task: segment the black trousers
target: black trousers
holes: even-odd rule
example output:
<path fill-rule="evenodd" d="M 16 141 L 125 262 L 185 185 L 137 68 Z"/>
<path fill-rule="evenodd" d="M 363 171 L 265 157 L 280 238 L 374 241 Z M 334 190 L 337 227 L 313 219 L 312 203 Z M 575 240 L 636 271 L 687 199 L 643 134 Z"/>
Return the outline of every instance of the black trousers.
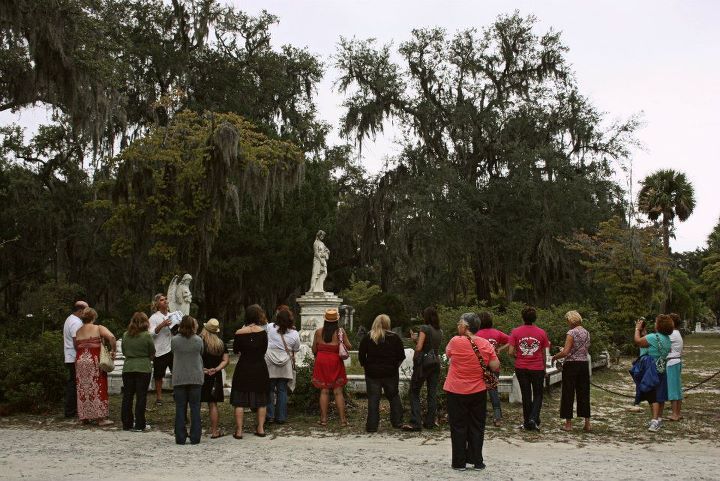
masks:
<path fill-rule="evenodd" d="M 465 468 L 468 463 L 480 467 L 483 463 L 482 447 L 483 448 L 486 414 L 487 391 L 482 391 L 474 394 L 458 394 L 447 392 L 447 400 L 448 420 L 450 425 L 452 454 L 452 468 Z"/>
<path fill-rule="evenodd" d="M 76 376 L 76 368 L 75 363 L 67 363 L 66 361 L 65 365 L 68 375 L 65 387 L 65 399 L 64 414 L 66 418 L 73 418 L 77 416 L 77 399 Z"/>
<path fill-rule="evenodd" d="M 368 413 L 366 427 L 366 431 L 377 431 L 379 422 L 379 409 L 381 393 L 383 392 L 390 403 L 390 414 L 392 427 L 401 427 L 402 423 L 403 409 L 399 393 L 399 375 L 394 376 L 382 378 L 370 378 L 366 377 L 366 385 L 368 400 Z"/>
<path fill-rule="evenodd" d="M 122 426 L 125 431 L 133 428 L 141 430 L 145 429 L 146 425 L 146 419 L 145 415 L 147 395 L 151 374 L 138 372 L 122 372 L 123 386 L 123 392 L 121 410 L 121 414 Z M 133 398 L 135 398 L 135 408 L 133 417 Z"/>
<path fill-rule="evenodd" d="M 418 360 L 414 360 L 414 368 L 410 383 L 411 416 L 410 423 L 413 427 L 420 428 L 423 426 L 430 429 L 434 426 L 437 412 L 437 391 L 440 371 L 439 366 L 424 369 L 419 364 Z M 423 383 L 427 383 L 427 411 L 423 421 L 421 410 L 421 391 Z"/>
<path fill-rule="evenodd" d="M 560 408 L 560 417 L 563 419 L 573 419 L 573 405 L 575 398 L 577 401 L 577 417 L 590 418 L 590 379 L 588 361 L 566 361 L 563 366 L 562 377 L 562 386 Z"/>
<path fill-rule="evenodd" d="M 515 373 L 521 390 L 523 411 L 523 422 L 525 429 L 530 429 L 540 426 L 540 415 L 543 399 L 543 390 L 545 375 L 545 370 L 538 370 L 520 369 L 516 368 Z"/>

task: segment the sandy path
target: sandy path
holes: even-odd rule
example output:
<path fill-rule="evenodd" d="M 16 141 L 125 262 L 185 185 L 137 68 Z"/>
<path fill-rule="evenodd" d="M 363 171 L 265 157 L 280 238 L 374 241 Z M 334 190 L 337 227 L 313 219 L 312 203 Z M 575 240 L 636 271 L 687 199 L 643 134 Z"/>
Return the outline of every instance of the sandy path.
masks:
<path fill-rule="evenodd" d="M 622 443 L 578 447 L 573 444 L 549 443 L 529 443 L 515 439 L 504 441 L 494 440 L 486 443 L 484 454 L 488 468 L 482 472 L 454 472 L 449 467 L 450 439 L 427 439 L 423 437 L 400 439 L 384 435 L 351 435 L 344 437 L 294 437 L 260 438 L 250 435 L 239 441 L 227 436 L 211 442 L 207 437 L 197 446 L 176 446 L 169 434 L 160 432 L 138 433 L 93 430 L 61 431 L 23 429 L 0 429 L 0 479 L 52 480 L 56 479 L 91 480 L 151 480 L 196 479 L 222 480 L 254 479 L 466 479 L 473 477 L 496 480 L 599 479 L 671 479 L 720 480 L 720 447 L 710 442 L 691 443 L 687 441 L 649 446 Z"/>

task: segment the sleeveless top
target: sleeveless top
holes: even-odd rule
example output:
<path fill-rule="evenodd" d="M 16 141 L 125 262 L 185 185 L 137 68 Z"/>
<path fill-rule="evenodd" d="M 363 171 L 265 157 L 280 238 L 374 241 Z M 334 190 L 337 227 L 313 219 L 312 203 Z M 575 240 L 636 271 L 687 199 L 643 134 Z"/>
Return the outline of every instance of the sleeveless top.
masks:
<path fill-rule="evenodd" d="M 573 340 L 573 345 L 570 352 L 566 358 L 567 361 L 587 361 L 587 356 L 590 345 L 590 336 L 587 330 L 579 326 L 567 331 L 567 335 L 572 336 Z"/>

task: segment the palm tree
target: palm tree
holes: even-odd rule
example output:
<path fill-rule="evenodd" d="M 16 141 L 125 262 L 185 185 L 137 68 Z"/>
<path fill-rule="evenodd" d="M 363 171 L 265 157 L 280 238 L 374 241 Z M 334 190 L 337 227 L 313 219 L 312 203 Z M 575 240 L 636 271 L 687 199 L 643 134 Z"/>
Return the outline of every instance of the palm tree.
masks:
<path fill-rule="evenodd" d="M 684 173 L 675 171 L 671 169 L 659 170 L 647 176 L 641 183 L 641 189 L 638 196 L 638 209 L 655 222 L 662 216 L 663 245 L 665 254 L 669 257 L 670 251 L 669 241 L 675 217 L 682 222 L 688 219 L 693 212 L 695 206 L 694 189 Z"/>

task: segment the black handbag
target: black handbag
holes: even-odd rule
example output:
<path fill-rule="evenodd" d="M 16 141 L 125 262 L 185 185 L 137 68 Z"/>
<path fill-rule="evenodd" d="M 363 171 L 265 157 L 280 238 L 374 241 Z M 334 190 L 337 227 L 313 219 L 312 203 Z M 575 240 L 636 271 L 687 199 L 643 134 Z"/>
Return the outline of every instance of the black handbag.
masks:
<path fill-rule="evenodd" d="M 437 354 L 434 349 L 431 349 L 423 354 L 421 360 L 421 364 L 423 368 L 427 369 L 440 364 L 440 360 Z"/>

